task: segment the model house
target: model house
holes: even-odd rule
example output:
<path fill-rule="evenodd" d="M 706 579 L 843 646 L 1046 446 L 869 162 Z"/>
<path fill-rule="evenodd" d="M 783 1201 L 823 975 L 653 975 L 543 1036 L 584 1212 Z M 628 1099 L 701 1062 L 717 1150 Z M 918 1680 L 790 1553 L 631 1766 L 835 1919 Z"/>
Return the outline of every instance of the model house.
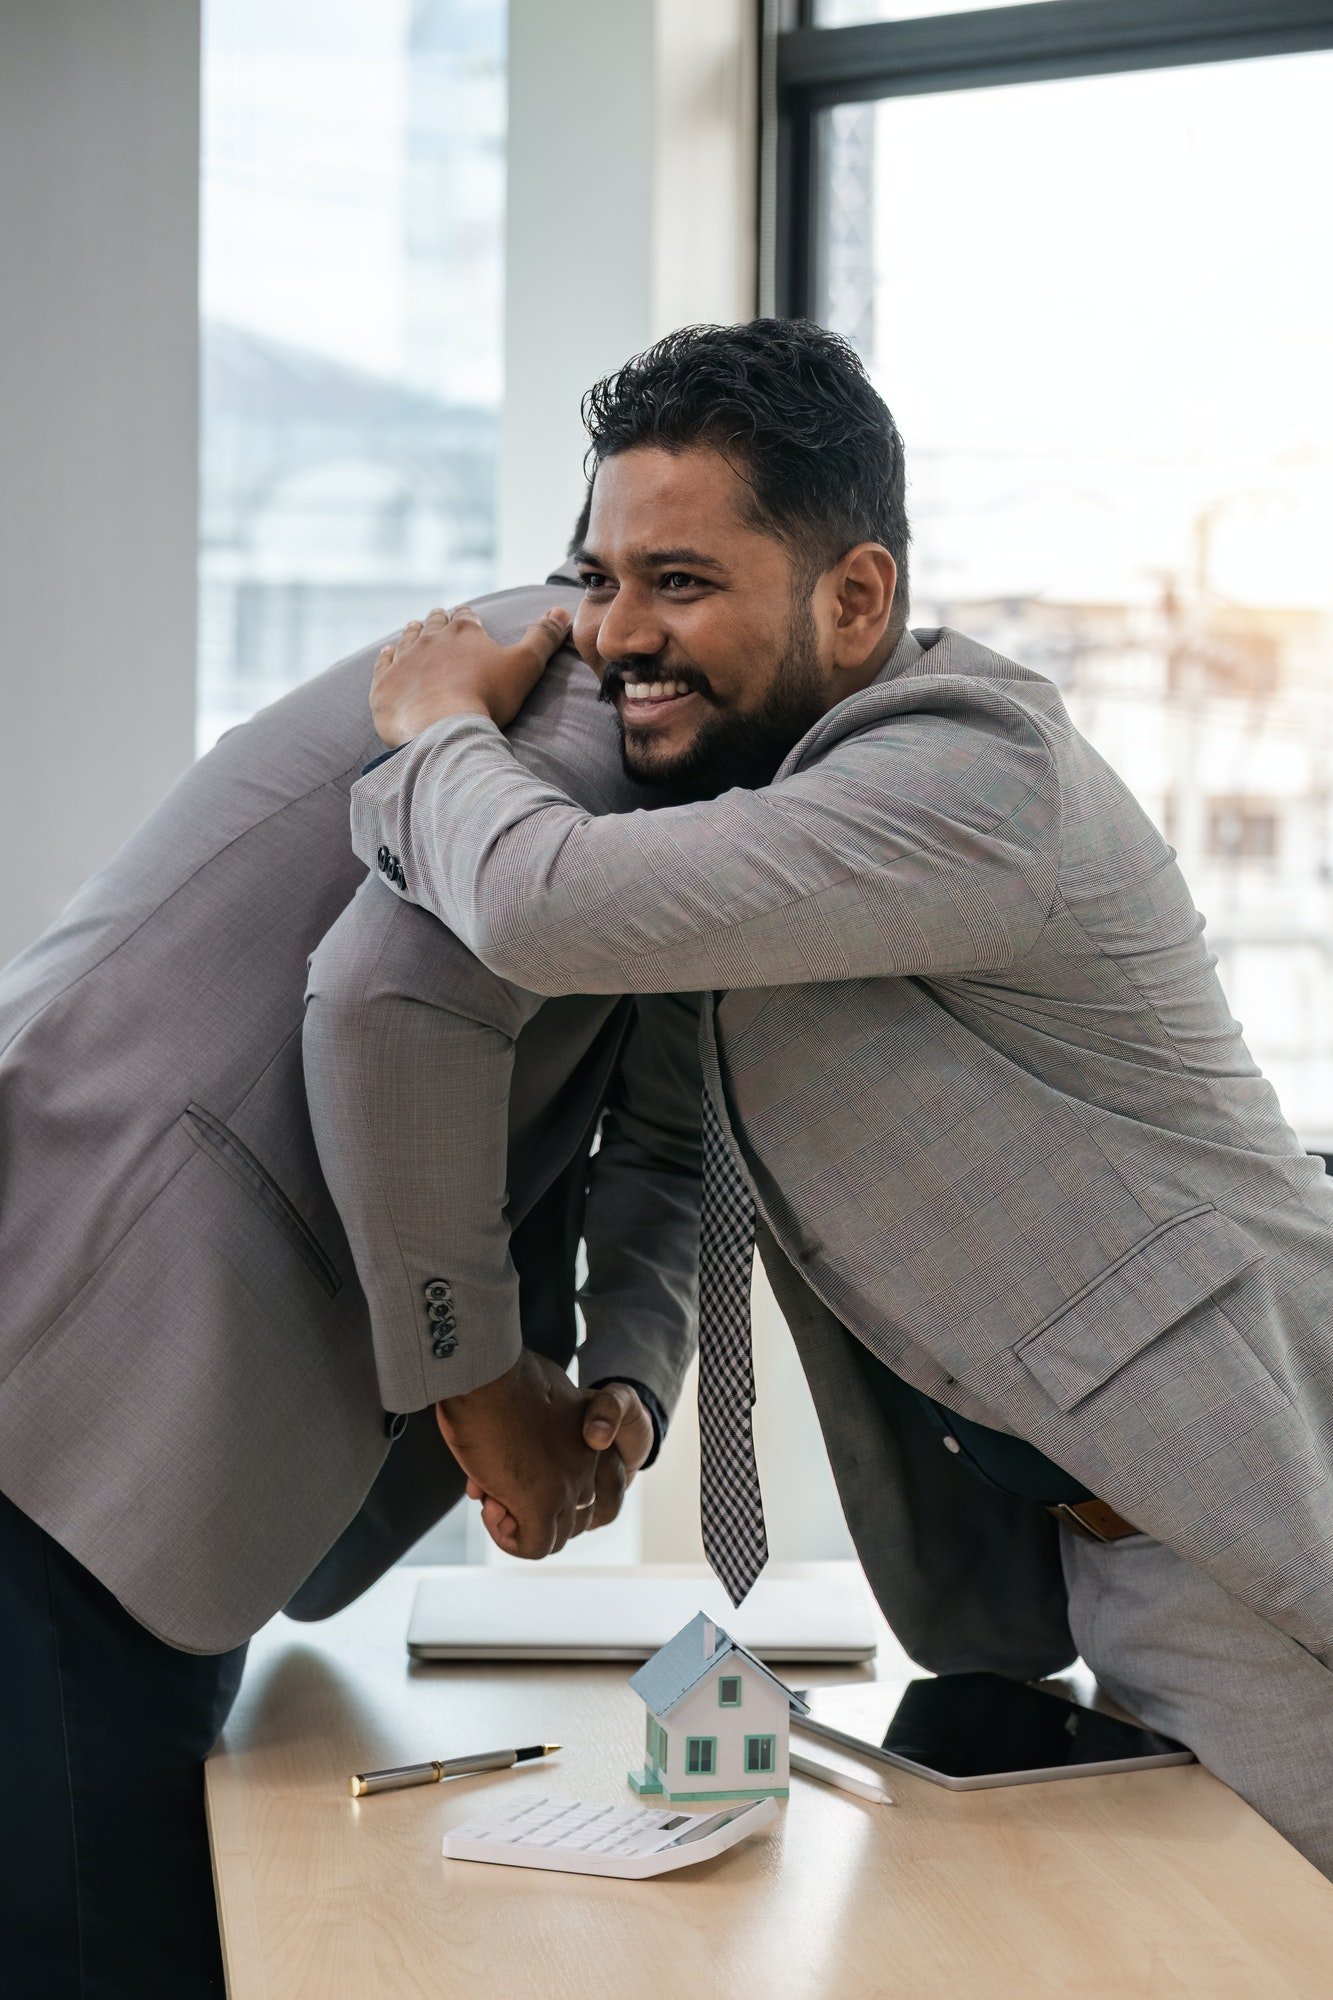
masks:
<path fill-rule="evenodd" d="M 644 1664 L 629 1683 L 646 1705 L 646 1755 L 643 1769 L 629 1773 L 629 1782 L 640 1794 L 665 1796 L 670 1802 L 764 1796 L 786 1796 L 789 1788 L 788 1738 L 790 1706 L 805 1707 L 782 1682 L 711 1619 L 701 1612 Z"/>

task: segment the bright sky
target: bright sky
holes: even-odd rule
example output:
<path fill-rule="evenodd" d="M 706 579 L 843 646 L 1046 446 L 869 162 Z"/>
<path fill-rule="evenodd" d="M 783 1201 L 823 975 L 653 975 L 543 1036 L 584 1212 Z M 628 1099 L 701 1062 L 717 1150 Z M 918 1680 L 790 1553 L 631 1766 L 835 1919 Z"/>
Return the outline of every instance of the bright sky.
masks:
<path fill-rule="evenodd" d="M 1333 233 L 1328 195 L 1333 157 L 1333 53 L 892 100 L 876 111 L 877 379 L 904 432 L 920 506 L 948 514 L 950 543 L 936 552 L 953 588 L 1054 589 L 1140 579 L 1185 559 L 1181 540 L 1202 503 L 1210 503 L 1213 576 L 1246 602 L 1333 604 L 1333 569 L 1326 552 L 1333 519 Z"/>

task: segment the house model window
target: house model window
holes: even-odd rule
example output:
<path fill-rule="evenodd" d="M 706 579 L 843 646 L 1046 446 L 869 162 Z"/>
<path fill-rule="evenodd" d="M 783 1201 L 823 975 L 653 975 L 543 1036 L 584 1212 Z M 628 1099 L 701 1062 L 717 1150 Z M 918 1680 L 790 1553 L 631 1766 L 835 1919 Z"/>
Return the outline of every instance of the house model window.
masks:
<path fill-rule="evenodd" d="M 788 1729 L 792 1705 L 803 1712 L 805 1706 L 762 1664 L 701 1612 L 640 1669 L 629 1684 L 648 1707 L 644 1769 L 630 1773 L 630 1783 L 640 1794 L 664 1796 L 672 1802 L 740 1797 L 787 1796 L 789 1780 Z"/>

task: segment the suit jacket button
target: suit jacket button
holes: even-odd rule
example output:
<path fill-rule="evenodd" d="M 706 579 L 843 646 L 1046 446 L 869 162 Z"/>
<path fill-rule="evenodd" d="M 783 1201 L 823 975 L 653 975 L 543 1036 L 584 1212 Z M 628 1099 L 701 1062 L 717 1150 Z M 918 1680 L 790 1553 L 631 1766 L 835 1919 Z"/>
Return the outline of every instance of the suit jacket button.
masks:
<path fill-rule="evenodd" d="M 429 1304 L 446 1306 L 452 1302 L 452 1289 L 448 1282 L 438 1278 L 428 1281 L 424 1287 L 424 1294 Z"/>
<path fill-rule="evenodd" d="M 436 1340 L 433 1345 L 433 1353 L 437 1359 L 447 1359 L 456 1351 L 458 1343 L 456 1337 L 448 1336 Z"/>
<path fill-rule="evenodd" d="M 381 845 L 377 854 L 377 866 L 380 872 L 387 874 L 389 870 L 391 857 L 387 846 Z"/>
<path fill-rule="evenodd" d="M 407 1427 L 408 1421 L 407 1413 L 385 1413 L 384 1429 L 386 1437 L 392 1442 L 400 1438 Z"/>

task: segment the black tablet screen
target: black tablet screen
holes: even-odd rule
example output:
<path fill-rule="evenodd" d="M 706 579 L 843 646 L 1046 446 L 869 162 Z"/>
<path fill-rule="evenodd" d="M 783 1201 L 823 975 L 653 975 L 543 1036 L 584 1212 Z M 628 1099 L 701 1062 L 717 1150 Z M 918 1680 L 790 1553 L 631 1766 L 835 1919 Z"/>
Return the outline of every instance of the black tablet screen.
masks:
<path fill-rule="evenodd" d="M 1178 1752 L 1184 1747 L 1171 1739 L 1073 1703 L 1060 1696 L 981 1671 L 914 1680 L 905 1688 L 866 1686 L 805 1690 L 812 1721 L 950 1777 L 964 1778 L 1036 1770 L 1059 1770 Z"/>

